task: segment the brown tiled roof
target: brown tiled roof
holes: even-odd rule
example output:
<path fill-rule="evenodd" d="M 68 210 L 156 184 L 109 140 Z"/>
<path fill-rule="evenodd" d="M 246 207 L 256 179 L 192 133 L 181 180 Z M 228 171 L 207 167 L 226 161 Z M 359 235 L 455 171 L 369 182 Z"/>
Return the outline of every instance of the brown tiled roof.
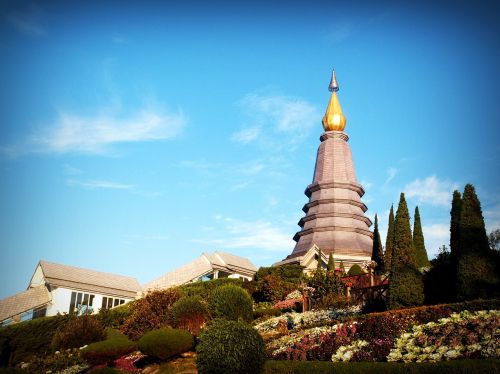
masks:
<path fill-rule="evenodd" d="M 131 277 L 107 273 L 43 261 L 39 261 L 46 283 L 52 285 L 71 288 L 100 293 L 134 298 L 141 290 L 141 286 L 136 279 Z"/>
<path fill-rule="evenodd" d="M 6 298 L 0 301 L 0 321 L 4 320 L 49 303 L 51 300 L 50 294 L 44 284 L 27 290 Z"/>
<path fill-rule="evenodd" d="M 189 263 L 184 265 L 179 268 L 167 273 L 143 286 L 145 290 L 159 289 L 163 289 L 177 285 L 182 285 L 200 277 L 216 269 L 228 272 L 236 272 L 243 275 L 253 276 L 257 269 L 248 259 L 238 256 L 223 252 L 217 251 L 213 253 L 203 253 L 200 257 Z"/>
<path fill-rule="evenodd" d="M 228 268 L 236 270 L 238 268 L 248 272 L 254 273 L 258 270 L 251 261 L 246 258 L 234 255 L 226 252 L 216 251 L 215 254 L 218 257 L 223 261 Z"/>

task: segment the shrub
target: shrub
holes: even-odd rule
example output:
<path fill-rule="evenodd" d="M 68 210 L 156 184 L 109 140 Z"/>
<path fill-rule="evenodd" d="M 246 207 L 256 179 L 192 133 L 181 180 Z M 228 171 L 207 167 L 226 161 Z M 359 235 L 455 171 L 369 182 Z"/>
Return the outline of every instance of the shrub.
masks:
<path fill-rule="evenodd" d="M 267 318 L 280 316 L 282 313 L 279 309 L 277 309 L 270 307 L 265 307 L 261 308 L 257 308 L 253 313 L 253 317 L 254 319 L 258 319 L 262 318 L 263 319 Z"/>
<path fill-rule="evenodd" d="M 282 278 L 279 275 L 271 273 L 272 274 L 267 275 L 260 279 L 257 283 L 256 291 L 254 292 L 253 297 L 258 301 L 269 301 L 275 303 L 279 301 L 284 299 L 288 294 L 297 288 L 297 283 L 291 282 Z"/>
<path fill-rule="evenodd" d="M 178 354 L 191 350 L 194 345 L 194 340 L 192 335 L 187 331 L 179 329 L 164 328 L 162 329 L 154 330 L 147 333 L 139 340 L 138 345 L 140 351 L 145 354 L 161 360 L 165 360 Z"/>
<path fill-rule="evenodd" d="M 249 282 L 244 282 L 240 279 L 226 278 L 220 278 L 207 281 L 202 281 L 186 284 L 179 287 L 182 294 L 186 296 L 200 296 L 206 303 L 211 297 L 213 292 L 218 288 L 225 285 L 234 285 L 243 287 L 244 284 L 251 283 Z"/>
<path fill-rule="evenodd" d="M 320 309 L 325 309 L 334 306 L 338 307 L 339 306 L 341 307 L 346 304 L 343 302 L 345 294 L 345 289 L 346 287 L 339 277 L 332 272 L 326 272 L 321 269 L 318 269 L 313 272 L 312 277 L 307 279 L 307 286 L 312 287 L 314 291 L 311 296 L 312 304 L 313 308 Z"/>
<path fill-rule="evenodd" d="M 136 348 L 136 344 L 118 331 L 113 329 L 107 329 L 107 339 L 99 342 L 93 343 L 81 350 L 81 357 L 91 364 L 95 365 L 109 363 L 122 356 L 135 350 Z"/>
<path fill-rule="evenodd" d="M 196 349 L 197 353 L 196 363 L 200 374 L 249 373 L 259 373 L 264 363 L 265 358 L 264 343 L 259 333 L 250 326 L 241 321 L 232 321 L 217 319 L 201 334 L 199 343 Z"/>
<path fill-rule="evenodd" d="M 263 279 L 267 276 L 272 274 L 278 276 L 284 280 L 297 284 L 302 280 L 303 272 L 304 267 L 296 264 L 291 265 L 287 265 L 268 267 L 260 267 L 256 273 L 254 277 L 257 282 Z"/>
<path fill-rule="evenodd" d="M 104 340 L 105 336 L 104 327 L 101 323 L 95 316 L 85 315 L 79 317 L 73 316 L 69 322 L 65 324 L 63 328 L 56 333 L 53 338 L 51 343 L 53 350 L 57 350 L 71 348 L 77 348 L 98 341 Z"/>
<path fill-rule="evenodd" d="M 173 324 L 173 320 L 171 312 L 174 303 L 181 298 L 182 294 L 176 287 L 161 291 L 155 291 L 148 293 L 145 297 L 134 302 L 131 315 L 124 321 L 123 332 L 133 340 L 137 340 L 148 331 L 168 326 Z"/>
<path fill-rule="evenodd" d="M 45 355 L 51 352 L 51 342 L 55 333 L 62 328 L 72 318 L 69 316 L 56 316 L 52 317 L 44 317 L 0 328 L 0 361 L 3 365 L 14 366 L 22 361 L 27 362 L 33 357 Z"/>
<path fill-rule="evenodd" d="M 358 264 L 354 264 L 349 270 L 347 274 L 350 276 L 365 274 L 365 273 Z"/>
<path fill-rule="evenodd" d="M 173 304 L 172 310 L 175 326 L 187 330 L 193 334 L 198 335 L 208 316 L 208 310 L 206 306 L 203 302 L 200 296 L 191 296 L 189 297 L 184 297 Z"/>
<path fill-rule="evenodd" d="M 250 322 L 253 316 L 253 302 L 247 292 L 240 287 L 232 285 L 226 285 L 216 289 L 209 301 L 209 310 L 214 318 L 222 318 L 230 320 L 236 320 L 241 318 L 245 321 Z"/>
<path fill-rule="evenodd" d="M 135 302 L 130 302 L 123 305 L 109 309 L 101 309 L 97 315 L 102 324 L 106 327 L 115 328 L 119 328 L 124 325 L 125 322 L 130 316 L 134 307 Z"/>

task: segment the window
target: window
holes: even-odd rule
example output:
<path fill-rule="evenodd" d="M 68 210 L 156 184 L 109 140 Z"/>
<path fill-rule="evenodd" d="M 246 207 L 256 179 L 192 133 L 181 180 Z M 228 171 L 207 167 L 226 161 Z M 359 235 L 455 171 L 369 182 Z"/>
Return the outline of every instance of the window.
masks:
<path fill-rule="evenodd" d="M 101 309 L 110 309 L 123 304 L 125 303 L 125 300 L 123 299 L 108 297 L 104 297 L 103 296 Z"/>
<path fill-rule="evenodd" d="M 70 302 L 69 313 L 75 313 L 78 315 L 83 314 L 92 313 L 93 308 L 93 301 L 96 295 L 86 293 L 78 292 L 73 291 L 71 295 Z"/>
<path fill-rule="evenodd" d="M 41 317 L 45 317 L 46 315 L 46 310 L 47 310 L 46 306 L 45 306 L 33 310 L 32 319 L 40 318 Z"/>

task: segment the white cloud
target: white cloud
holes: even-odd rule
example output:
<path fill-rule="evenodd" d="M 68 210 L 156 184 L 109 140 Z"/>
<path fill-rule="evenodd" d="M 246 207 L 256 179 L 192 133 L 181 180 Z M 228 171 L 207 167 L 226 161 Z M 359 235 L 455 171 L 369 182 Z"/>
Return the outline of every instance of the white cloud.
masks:
<path fill-rule="evenodd" d="M 346 39 L 352 34 L 353 30 L 353 26 L 351 23 L 343 22 L 333 22 L 334 26 L 327 32 L 326 37 L 327 40 L 333 43 L 336 43 L 342 41 Z"/>
<path fill-rule="evenodd" d="M 263 96 L 256 94 L 249 94 L 243 99 L 242 104 L 248 108 L 251 112 L 257 111 L 258 114 L 265 116 L 272 122 L 277 130 L 281 132 L 295 131 L 310 127 L 318 123 L 318 115 L 316 107 L 305 100 L 286 96 Z"/>
<path fill-rule="evenodd" d="M 150 110 L 142 110 L 137 113 L 126 118 L 107 115 L 97 115 L 93 117 L 82 117 L 65 113 L 61 114 L 57 122 L 51 127 L 42 133 L 32 137 L 31 142 L 42 147 L 42 150 L 59 154 L 72 152 L 89 153 L 97 154 L 106 152 L 109 146 L 118 143 L 162 140 L 177 136 L 182 130 L 186 122 L 184 115 L 180 112 L 171 114 L 163 114 Z"/>
<path fill-rule="evenodd" d="M 168 240 L 170 237 L 166 235 L 148 235 L 136 234 L 134 235 L 126 235 L 125 238 L 130 239 L 140 240 L 145 241 L 161 241 Z"/>
<path fill-rule="evenodd" d="M 439 248 L 443 245 L 449 247 L 449 241 L 450 231 L 449 223 L 436 223 L 438 224 L 427 225 L 423 225 L 422 230 L 424 235 L 425 243 L 429 259 L 433 258 L 439 252 Z"/>
<path fill-rule="evenodd" d="M 71 179 L 66 182 L 70 185 L 74 185 L 83 187 L 89 189 L 109 189 L 126 190 L 130 190 L 136 187 L 134 185 L 118 183 L 116 182 L 101 180 L 77 180 Z"/>
<path fill-rule="evenodd" d="M 423 203 L 440 206 L 449 206 L 451 202 L 453 190 L 458 189 L 458 184 L 447 181 L 441 181 L 434 175 L 432 175 L 423 180 L 417 179 L 406 185 L 404 189 L 405 193 L 408 198 L 416 198 L 419 203 Z"/>
<path fill-rule="evenodd" d="M 233 134 L 231 138 L 233 141 L 241 143 L 246 144 L 254 140 L 259 136 L 260 132 L 261 131 L 259 127 L 255 126 L 255 127 L 246 128 L 239 131 Z"/>
<path fill-rule="evenodd" d="M 230 190 L 231 191 L 235 191 L 239 190 L 244 189 L 251 183 L 248 182 L 243 182 L 236 184 L 231 187 Z"/>
<path fill-rule="evenodd" d="M 500 229 L 500 203 L 495 203 L 483 211 L 484 215 L 483 213 L 487 233 L 491 233 L 490 232 L 495 230 L 496 229 Z"/>
<path fill-rule="evenodd" d="M 384 181 L 384 185 L 388 185 L 394 178 L 397 174 L 398 173 L 398 169 L 394 168 L 395 167 L 391 167 L 387 169 L 387 174 L 388 176 L 385 182 Z"/>
<path fill-rule="evenodd" d="M 42 13 L 40 7 L 33 5 L 27 11 L 23 12 L 13 12 L 7 16 L 7 21 L 16 29 L 20 32 L 26 35 L 36 37 L 40 37 L 46 35 L 46 31 L 43 26 L 39 23 L 39 19 Z"/>
<path fill-rule="evenodd" d="M 126 38 L 121 35 L 114 35 L 112 38 L 112 42 L 118 44 L 123 44 L 127 42 Z"/>
<path fill-rule="evenodd" d="M 370 182 L 365 180 L 363 180 L 359 182 L 363 187 L 365 190 L 366 191 L 370 189 L 373 185 L 374 184 Z"/>
<path fill-rule="evenodd" d="M 194 242 L 208 244 L 227 249 L 247 248 L 259 250 L 260 249 L 270 251 L 292 251 L 294 244 L 291 235 L 274 226 L 271 222 L 262 220 L 252 221 L 246 221 L 238 220 L 218 215 L 214 217 L 219 225 L 217 232 L 221 236 L 213 238 L 193 239 Z"/>
<path fill-rule="evenodd" d="M 82 170 L 75 167 L 71 165 L 66 163 L 65 165 L 64 163 L 64 173 L 67 175 L 79 175 L 84 173 Z"/>
<path fill-rule="evenodd" d="M 239 104 L 255 125 L 253 127 L 240 130 L 232 135 L 232 139 L 243 143 L 247 143 L 261 138 L 274 149 L 276 141 L 269 136 L 269 133 L 276 132 L 281 134 L 279 139 L 280 143 L 298 143 L 310 129 L 312 127 L 319 124 L 321 116 L 317 108 L 306 100 L 289 96 L 279 95 L 262 95 L 253 93 L 245 96 Z M 265 133 L 262 129 L 266 129 Z"/>

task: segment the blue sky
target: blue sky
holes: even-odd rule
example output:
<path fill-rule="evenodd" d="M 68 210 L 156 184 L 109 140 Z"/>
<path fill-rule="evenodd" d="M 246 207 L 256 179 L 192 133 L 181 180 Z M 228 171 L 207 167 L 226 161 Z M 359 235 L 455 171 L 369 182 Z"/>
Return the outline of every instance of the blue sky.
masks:
<path fill-rule="evenodd" d="M 500 227 L 499 144 L 500 106 L 497 99 L 500 84 L 499 9 L 495 4 L 421 2 L 412 6 L 388 2 L 255 2 L 227 4 L 223 2 L 33 2 L 13 1 L 0 4 L 0 251 L 0 298 L 24 290 L 39 259 L 137 277 L 142 284 L 199 256 L 204 251 L 222 250 L 245 256 L 259 266 L 272 264 L 291 253 L 303 204 L 308 202 L 303 190 L 311 182 L 323 115 L 329 98 L 327 87 L 333 65 L 341 87 L 339 97 L 346 118 L 358 181 L 365 186 L 369 217 L 378 212 L 384 242 L 389 208 L 404 190 L 411 210 L 419 204 L 428 252 L 432 258 L 442 243 L 447 246 L 451 192 L 469 182 L 475 185 L 483 207 L 488 231 Z"/>

